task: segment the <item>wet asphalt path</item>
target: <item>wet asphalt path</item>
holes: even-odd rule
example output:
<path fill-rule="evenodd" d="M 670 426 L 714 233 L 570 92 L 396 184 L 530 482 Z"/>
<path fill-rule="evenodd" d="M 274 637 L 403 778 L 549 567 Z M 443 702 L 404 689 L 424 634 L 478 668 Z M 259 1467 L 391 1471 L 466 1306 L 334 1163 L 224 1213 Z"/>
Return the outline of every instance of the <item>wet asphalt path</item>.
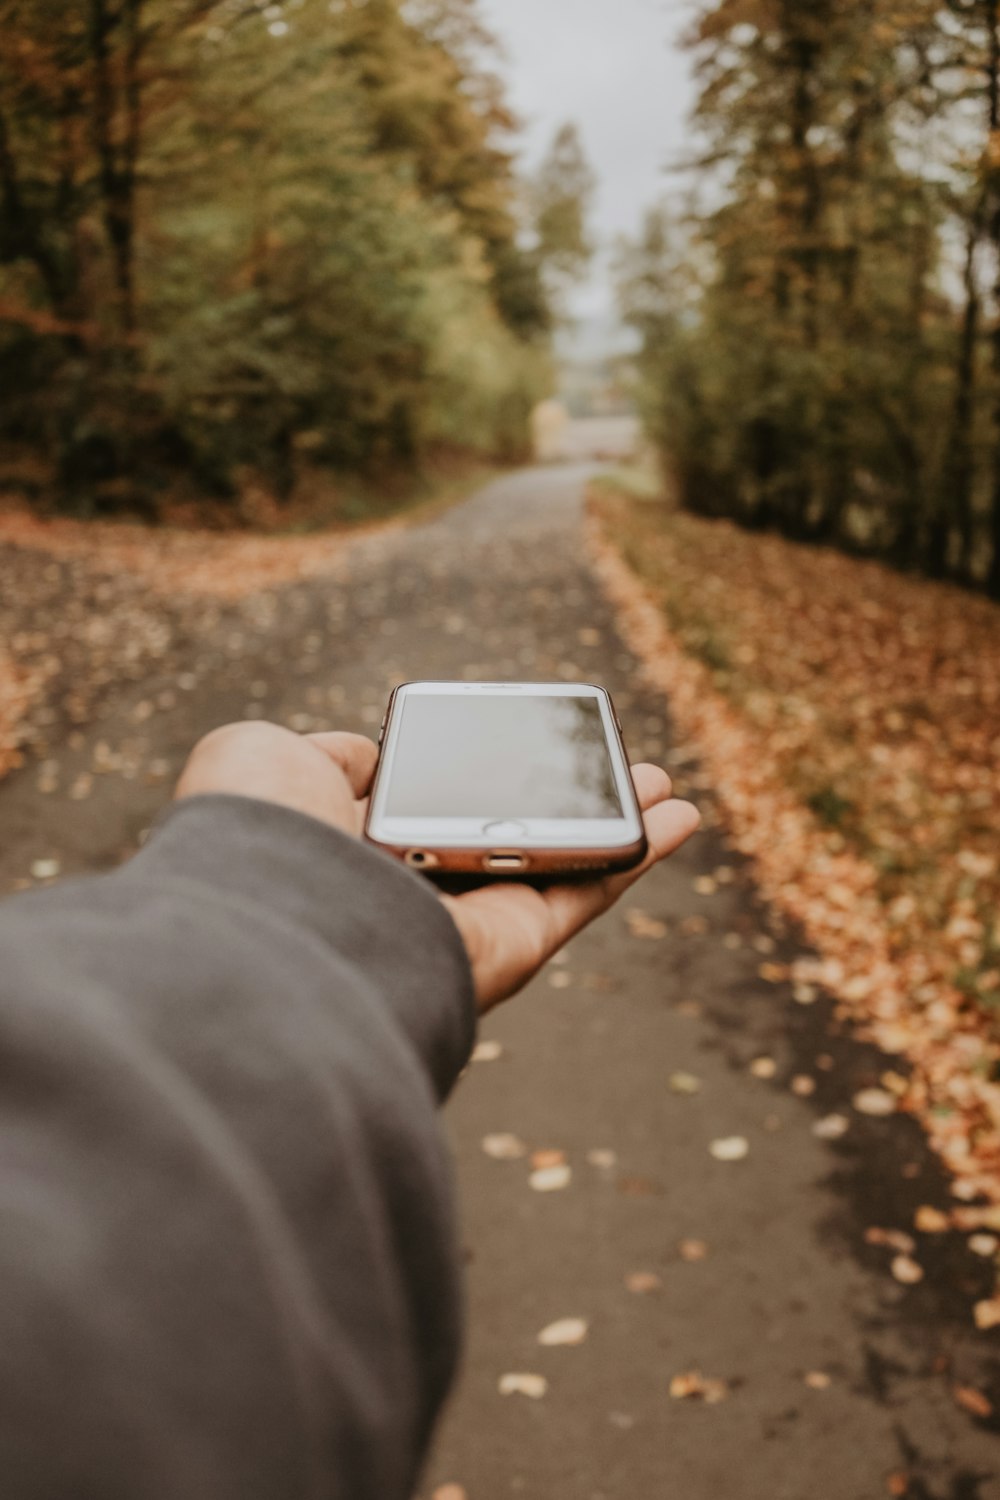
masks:
<path fill-rule="evenodd" d="M 955 1401 L 956 1386 L 986 1391 L 1000 1408 L 997 1338 L 971 1331 L 970 1303 L 989 1288 L 989 1269 L 952 1236 L 917 1236 L 924 1281 L 903 1287 L 889 1273 L 892 1250 L 865 1242 L 868 1227 L 910 1229 L 917 1205 L 946 1203 L 946 1188 L 910 1121 L 864 1119 L 849 1108 L 854 1091 L 877 1080 L 887 1061 L 835 1032 L 825 999 L 804 1007 L 758 971 L 798 952 L 794 935 L 776 930 L 715 822 L 710 794 L 671 737 L 665 703 L 646 689 L 586 566 L 581 525 L 585 466 L 528 471 L 502 479 L 433 523 L 356 542 L 337 577 L 315 580 L 232 606 L 213 634 L 189 643 L 188 659 L 108 700 L 98 721 L 48 750 L 48 774 L 64 786 L 100 761 L 92 795 L 76 802 L 40 790 L 34 766 L 0 785 L 2 888 L 22 882 L 34 859 L 58 857 L 64 871 L 103 867 L 122 857 L 154 815 L 194 736 L 226 718 L 263 714 L 300 728 L 347 727 L 375 732 L 390 686 L 411 677 L 581 678 L 611 687 L 635 758 L 664 759 L 707 813 L 707 829 L 483 1027 L 495 1057 L 472 1064 L 445 1113 L 457 1160 L 471 1327 L 464 1371 L 420 1492 L 426 1500 L 443 1484 L 462 1485 L 469 1500 L 716 1500 L 870 1500 L 893 1494 L 917 1500 L 1000 1500 L 1000 1450 L 995 1419 L 977 1418 Z M 543 1193 L 531 1187 L 531 1156 L 497 1160 L 481 1148 L 484 1137 L 507 1133 L 571 1171 L 567 1185 Z M 540 1330 L 569 1317 L 587 1322 L 583 1343 L 540 1346 Z M 721 1400 L 673 1399 L 671 1380 L 697 1370 Z M 497 1383 L 512 1372 L 545 1377 L 545 1395 L 501 1394 Z M 842 1140 L 821 1140 L 812 1127 L 835 1110 L 852 1121 Z M 742 1160 L 716 1161 L 710 1143 L 739 1136 L 748 1144 Z M 696 878 L 721 871 L 714 893 L 698 894 Z"/>

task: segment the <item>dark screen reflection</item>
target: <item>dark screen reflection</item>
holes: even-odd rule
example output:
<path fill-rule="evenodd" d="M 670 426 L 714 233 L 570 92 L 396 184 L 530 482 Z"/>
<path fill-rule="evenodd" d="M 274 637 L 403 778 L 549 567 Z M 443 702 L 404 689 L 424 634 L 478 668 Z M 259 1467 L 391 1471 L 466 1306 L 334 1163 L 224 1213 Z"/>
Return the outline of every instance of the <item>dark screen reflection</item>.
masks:
<path fill-rule="evenodd" d="M 489 819 L 622 817 L 622 809 L 615 783 L 598 702 L 595 698 L 530 696 L 420 695 L 405 699 L 385 815 L 392 817 L 471 817 Z"/>

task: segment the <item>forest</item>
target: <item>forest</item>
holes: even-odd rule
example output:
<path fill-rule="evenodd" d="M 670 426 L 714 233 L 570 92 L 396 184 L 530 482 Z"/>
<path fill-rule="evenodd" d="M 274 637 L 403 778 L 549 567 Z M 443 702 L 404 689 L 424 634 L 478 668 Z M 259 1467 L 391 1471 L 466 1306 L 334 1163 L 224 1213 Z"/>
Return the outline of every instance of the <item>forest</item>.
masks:
<path fill-rule="evenodd" d="M 641 340 L 639 363 L 642 408 L 682 505 L 697 513 L 839 547 L 1000 595 L 1000 3 L 996 0 L 713 0 L 702 4 L 685 37 L 698 81 L 691 150 L 674 168 L 671 191 L 620 257 L 622 307 Z"/>
<path fill-rule="evenodd" d="M 550 339 L 560 286 L 587 257 L 582 225 L 589 175 L 572 126 L 561 131 L 534 182 L 519 181 L 514 164 L 516 125 L 490 64 L 491 42 L 469 0 L 142 0 L 0 0 L 0 484 L 39 506 L 81 514 L 124 513 L 155 518 L 167 497 L 207 493 L 225 506 L 253 474 L 280 500 L 293 492 L 303 469 L 376 473 L 416 468 L 434 451 L 516 458 L 526 449 L 530 409 L 551 387 Z"/>

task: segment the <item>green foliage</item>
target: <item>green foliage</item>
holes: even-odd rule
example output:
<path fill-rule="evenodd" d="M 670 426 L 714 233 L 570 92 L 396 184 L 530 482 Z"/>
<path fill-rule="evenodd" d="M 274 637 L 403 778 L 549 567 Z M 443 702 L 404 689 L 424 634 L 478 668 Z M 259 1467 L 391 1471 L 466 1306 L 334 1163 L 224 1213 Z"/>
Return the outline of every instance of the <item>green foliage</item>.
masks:
<path fill-rule="evenodd" d="M 546 336 L 552 322 L 538 258 L 519 245 L 520 190 L 504 143 L 513 126 L 495 80 L 481 64 L 485 39 L 472 0 L 285 1 L 265 6 L 245 0 L 98 0 L 68 8 L 47 0 L 0 0 L 0 382 L 5 393 L 0 440 L 10 450 L 41 449 L 56 457 L 64 494 L 73 504 L 152 507 L 159 489 L 183 473 L 225 495 L 245 464 L 268 476 L 278 494 L 292 489 L 300 456 L 355 470 L 414 465 L 439 445 L 513 456 L 527 445 L 528 414 L 550 381 Z"/>
<path fill-rule="evenodd" d="M 641 237 L 623 249 L 620 273 L 624 314 L 640 334 L 639 397 L 646 422 L 691 509 L 883 556 L 1000 591 L 1000 328 L 990 276 L 1000 250 L 1000 31 L 997 0 L 975 0 L 945 8 L 924 0 L 901 7 L 894 1 L 713 0 L 703 5 L 689 38 L 701 90 L 693 119 L 704 150 L 698 161 L 700 197 L 672 219 L 661 209 L 650 215 Z"/>
<path fill-rule="evenodd" d="M 568 122 L 559 129 L 532 185 L 531 204 L 539 257 L 557 286 L 573 282 L 585 272 L 593 253 L 587 234 L 586 218 L 596 182 L 588 163 L 576 127 Z"/>

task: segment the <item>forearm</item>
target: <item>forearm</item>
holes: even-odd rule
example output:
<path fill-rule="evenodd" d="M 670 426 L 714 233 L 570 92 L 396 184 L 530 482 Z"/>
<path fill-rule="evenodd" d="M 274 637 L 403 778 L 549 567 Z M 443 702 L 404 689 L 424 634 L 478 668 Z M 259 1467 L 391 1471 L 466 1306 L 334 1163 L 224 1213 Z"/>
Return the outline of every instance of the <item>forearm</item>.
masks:
<path fill-rule="evenodd" d="M 383 1500 L 408 1496 L 431 1421 L 449 1380 L 457 1345 L 457 1298 L 448 1176 L 433 1109 L 466 1059 L 474 1019 L 467 963 L 451 923 L 430 890 L 346 836 L 284 809 L 225 796 L 182 803 L 138 858 L 119 873 L 10 902 L 0 915 L 0 1045 L 7 1084 L 0 1099 L 0 1135 L 14 1168 L 3 1176 L 3 1327 L 0 1331 L 1 1454 L 7 1494 L 282 1496 L 341 1494 Z"/>

